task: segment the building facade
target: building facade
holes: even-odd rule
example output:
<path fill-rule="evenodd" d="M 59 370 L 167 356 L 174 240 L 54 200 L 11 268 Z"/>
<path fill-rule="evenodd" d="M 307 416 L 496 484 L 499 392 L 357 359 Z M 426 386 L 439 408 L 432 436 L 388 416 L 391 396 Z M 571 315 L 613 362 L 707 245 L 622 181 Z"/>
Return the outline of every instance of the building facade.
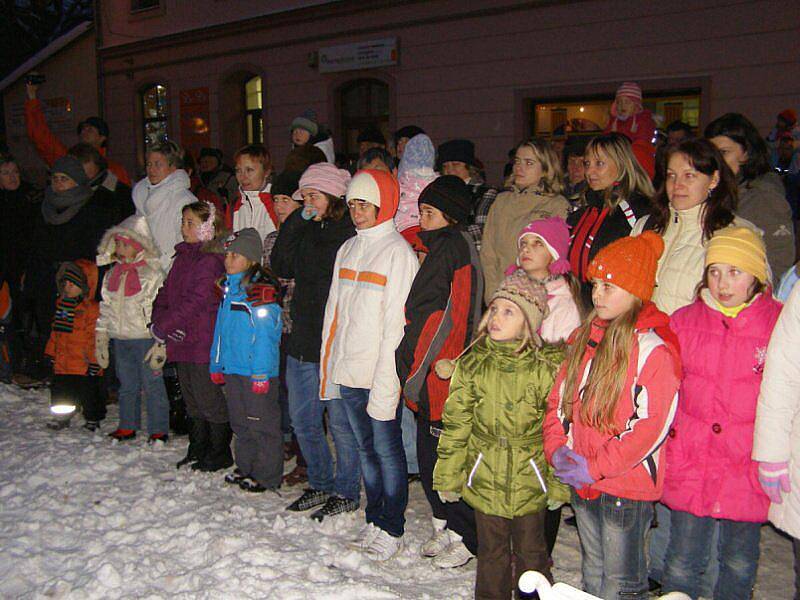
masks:
<path fill-rule="evenodd" d="M 509 147 L 532 133 L 547 135 L 567 128 L 584 134 L 604 125 L 609 103 L 621 81 L 637 81 L 643 87 L 647 104 L 667 121 L 682 117 L 700 130 L 713 117 L 732 110 L 748 115 L 765 134 L 780 110 L 800 104 L 800 56 L 795 49 L 800 30 L 796 3 L 779 0 L 537 0 L 531 1 L 397 0 L 283 1 L 235 0 L 106 0 L 99 3 L 98 50 L 104 115 L 112 130 L 109 153 L 135 173 L 141 173 L 147 142 L 165 135 L 195 149 L 205 145 L 219 146 L 228 157 L 246 141 L 265 141 L 279 169 L 290 147 L 289 128 L 292 119 L 310 107 L 331 130 L 338 151 L 353 152 L 358 129 L 371 122 L 388 132 L 412 123 L 423 127 L 436 144 L 455 136 L 473 139 L 491 182 L 499 183 Z"/>

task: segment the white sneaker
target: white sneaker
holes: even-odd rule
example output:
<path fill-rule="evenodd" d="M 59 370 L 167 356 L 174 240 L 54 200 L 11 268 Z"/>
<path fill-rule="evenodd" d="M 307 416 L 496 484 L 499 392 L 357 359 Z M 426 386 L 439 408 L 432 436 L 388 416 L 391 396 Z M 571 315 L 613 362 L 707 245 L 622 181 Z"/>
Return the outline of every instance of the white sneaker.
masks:
<path fill-rule="evenodd" d="M 445 569 L 457 568 L 466 565 L 474 556 L 466 547 L 461 540 L 459 535 L 458 540 L 453 542 L 447 549 L 432 560 L 432 564 L 438 568 Z"/>
<path fill-rule="evenodd" d="M 446 524 L 446 520 L 432 518 L 433 528 L 433 532 L 431 536 L 427 541 L 423 543 L 420 549 L 420 554 L 424 557 L 432 558 L 437 556 L 446 550 L 453 542 L 450 538 L 449 531 L 445 528 Z"/>
<path fill-rule="evenodd" d="M 349 547 L 356 550 L 363 551 L 367 549 L 371 545 L 375 538 L 381 531 L 378 527 L 371 523 L 367 523 L 362 527 L 354 540 L 348 544 Z"/>
<path fill-rule="evenodd" d="M 388 561 L 400 552 L 403 547 L 403 538 L 391 536 L 388 532 L 380 530 L 374 538 L 372 542 L 365 551 L 366 556 L 372 560 L 380 562 Z"/>

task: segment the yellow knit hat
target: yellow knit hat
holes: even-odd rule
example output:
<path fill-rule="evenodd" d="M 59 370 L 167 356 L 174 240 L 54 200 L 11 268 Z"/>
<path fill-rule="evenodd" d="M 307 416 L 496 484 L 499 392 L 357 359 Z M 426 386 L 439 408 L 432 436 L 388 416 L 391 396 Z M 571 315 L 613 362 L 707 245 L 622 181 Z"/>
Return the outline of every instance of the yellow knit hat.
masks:
<path fill-rule="evenodd" d="M 705 267 L 715 263 L 724 263 L 732 265 L 754 276 L 762 283 L 768 283 L 770 279 L 768 271 L 766 252 L 764 242 L 760 234 L 752 229 L 745 227 L 730 226 L 716 231 L 707 244 L 705 260 Z"/>

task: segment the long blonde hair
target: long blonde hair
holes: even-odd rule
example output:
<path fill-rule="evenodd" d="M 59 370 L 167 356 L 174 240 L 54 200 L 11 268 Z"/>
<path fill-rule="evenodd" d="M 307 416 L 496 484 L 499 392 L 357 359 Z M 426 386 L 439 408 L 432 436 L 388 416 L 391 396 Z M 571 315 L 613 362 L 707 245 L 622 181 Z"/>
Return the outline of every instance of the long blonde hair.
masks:
<path fill-rule="evenodd" d="M 614 414 L 626 379 L 631 352 L 634 342 L 635 326 L 643 305 L 637 298 L 632 308 L 610 322 L 592 360 L 585 387 L 581 388 L 583 374 L 581 364 L 589 339 L 593 321 L 597 316 L 596 310 L 592 310 L 580 328 L 573 343 L 569 348 L 566 359 L 565 389 L 562 398 L 562 408 L 566 417 L 571 421 L 574 419 L 573 409 L 576 396 L 580 394 L 582 401 L 579 417 L 583 423 L 606 434 L 618 434 L 614 425 Z"/>
<path fill-rule="evenodd" d="M 519 149 L 525 147 L 529 148 L 540 163 L 542 168 L 542 176 L 538 187 L 540 192 L 545 195 L 557 195 L 562 193 L 564 188 L 563 179 L 563 174 L 560 161 L 548 140 L 541 138 L 534 137 L 524 141 L 517 145 L 514 151 L 515 156 Z M 508 186 L 514 184 L 513 170 L 507 181 Z"/>
<path fill-rule="evenodd" d="M 655 194 L 651 180 L 639 163 L 633 153 L 631 143 L 624 135 L 616 133 L 609 133 L 595 137 L 587 144 L 584 155 L 598 157 L 598 151 L 602 150 L 616 166 L 618 171 L 617 184 L 605 189 L 605 204 L 610 209 L 615 209 L 622 200 L 628 200 L 635 192 L 649 199 Z"/>

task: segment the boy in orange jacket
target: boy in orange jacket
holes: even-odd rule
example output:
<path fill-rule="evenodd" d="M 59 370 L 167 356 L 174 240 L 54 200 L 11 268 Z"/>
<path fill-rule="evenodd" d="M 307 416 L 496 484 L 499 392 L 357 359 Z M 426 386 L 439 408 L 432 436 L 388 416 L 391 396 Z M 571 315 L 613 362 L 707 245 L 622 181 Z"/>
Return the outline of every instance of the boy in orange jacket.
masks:
<path fill-rule="evenodd" d="M 45 353 L 52 360 L 54 376 L 51 385 L 51 410 L 57 418 L 47 426 L 52 429 L 62 429 L 69 426 L 71 418 L 77 408 L 81 406 L 86 423 L 82 426 L 89 431 L 95 431 L 105 417 L 106 409 L 99 387 L 100 377 L 102 373 L 95 356 L 95 326 L 99 313 L 99 304 L 95 299 L 98 274 L 96 265 L 91 261 L 80 259 L 73 262 L 66 262 L 61 265 L 56 276 L 58 295 L 52 329 Z"/>

